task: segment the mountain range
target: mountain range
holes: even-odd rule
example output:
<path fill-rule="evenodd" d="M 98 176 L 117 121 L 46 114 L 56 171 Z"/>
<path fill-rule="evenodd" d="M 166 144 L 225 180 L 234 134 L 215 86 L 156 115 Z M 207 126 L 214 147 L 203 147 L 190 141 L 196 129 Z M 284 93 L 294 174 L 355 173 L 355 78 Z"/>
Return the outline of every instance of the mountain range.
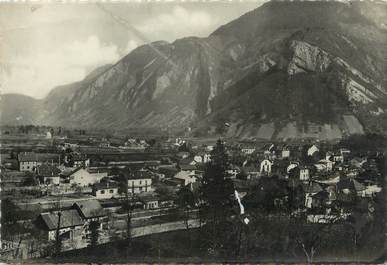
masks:
<path fill-rule="evenodd" d="M 276 139 L 312 137 L 322 139 L 336 139 L 346 135 L 370 132 L 387 133 L 387 23 L 387 5 L 382 2 L 271 1 L 217 29 L 206 38 L 189 37 L 170 42 L 160 41 L 138 47 L 113 65 L 102 66 L 91 73 L 82 81 L 54 88 L 43 100 L 12 94 L 2 95 L 1 124 L 45 124 L 55 126 L 119 129 L 138 128 L 158 128 L 164 130 L 185 131 L 188 127 L 193 135 L 223 134 L 230 137 Z"/>

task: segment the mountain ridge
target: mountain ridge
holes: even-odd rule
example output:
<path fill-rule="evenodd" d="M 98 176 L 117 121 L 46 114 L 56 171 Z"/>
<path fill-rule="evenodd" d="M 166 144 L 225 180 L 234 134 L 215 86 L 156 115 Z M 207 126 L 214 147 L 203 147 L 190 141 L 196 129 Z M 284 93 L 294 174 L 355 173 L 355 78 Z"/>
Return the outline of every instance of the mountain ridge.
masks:
<path fill-rule="evenodd" d="M 117 128 L 150 127 L 164 129 L 177 128 L 181 130 L 190 127 L 196 135 L 221 133 L 231 136 L 254 138 L 286 138 L 288 134 L 293 138 L 313 137 L 318 138 L 339 138 L 349 134 L 370 131 L 386 132 L 387 128 L 385 122 L 387 107 L 387 65 L 383 58 L 387 58 L 387 32 L 381 23 L 384 14 L 373 17 L 371 10 L 376 8 L 369 3 L 346 4 L 338 2 L 282 2 L 272 1 L 220 27 L 206 38 L 190 37 L 179 39 L 171 43 L 161 41 L 139 47 L 89 80 L 71 85 L 72 91 L 65 101 L 61 101 L 50 95 L 46 97 L 40 122 L 56 125 L 69 126 L 80 123 L 87 127 Z"/>

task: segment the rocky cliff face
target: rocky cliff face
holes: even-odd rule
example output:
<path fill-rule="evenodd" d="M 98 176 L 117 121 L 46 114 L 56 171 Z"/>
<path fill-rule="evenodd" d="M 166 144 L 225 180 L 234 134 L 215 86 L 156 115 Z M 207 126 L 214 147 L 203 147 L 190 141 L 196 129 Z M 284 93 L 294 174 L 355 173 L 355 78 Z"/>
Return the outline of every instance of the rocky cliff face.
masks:
<path fill-rule="evenodd" d="M 306 137 L 316 137 L 330 139 L 353 133 L 362 133 L 368 130 L 387 131 L 386 117 L 387 105 L 387 62 L 382 58 L 387 58 L 387 32 L 382 23 L 383 13 L 373 18 L 372 13 L 376 4 L 387 10 L 383 4 L 357 3 L 353 5 L 336 2 L 269 2 L 218 29 L 207 38 L 183 38 L 172 43 L 158 42 L 137 48 L 113 66 L 109 66 L 84 82 L 57 90 L 46 98 L 44 122 L 55 125 L 115 128 L 144 127 L 169 128 L 180 130 L 190 126 L 195 134 L 224 133 L 230 136 L 267 138 Z"/>

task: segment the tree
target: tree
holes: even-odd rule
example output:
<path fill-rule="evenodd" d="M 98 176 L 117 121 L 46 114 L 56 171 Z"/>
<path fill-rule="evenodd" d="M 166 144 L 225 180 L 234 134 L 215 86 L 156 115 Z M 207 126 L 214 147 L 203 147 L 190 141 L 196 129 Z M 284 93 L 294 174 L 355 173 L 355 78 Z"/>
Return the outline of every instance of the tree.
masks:
<path fill-rule="evenodd" d="M 226 231 L 230 224 L 228 219 L 232 214 L 234 202 L 233 198 L 234 190 L 232 181 L 230 180 L 226 170 L 229 168 L 229 161 L 224 144 L 221 140 L 218 140 L 216 145 L 211 153 L 211 161 L 206 165 L 199 194 L 201 201 L 201 210 L 205 224 L 202 228 L 204 238 L 209 245 L 210 249 L 217 251 L 221 250 L 226 239 L 224 231 Z"/>
<path fill-rule="evenodd" d="M 307 264 L 313 264 L 316 253 L 317 254 L 325 247 L 328 242 L 331 242 L 333 237 L 341 233 L 335 233 L 334 229 L 334 225 L 337 220 L 336 218 L 328 221 L 327 223 L 321 224 L 310 224 L 305 221 L 306 220 L 305 216 L 301 216 L 297 218 L 292 218 L 289 223 L 289 228 L 290 236 L 294 241 L 294 245 L 301 249 L 306 258 Z"/>
<path fill-rule="evenodd" d="M 179 190 L 177 194 L 178 198 L 177 199 L 177 203 L 184 211 L 184 218 L 186 225 L 187 230 L 189 229 L 189 225 L 188 220 L 189 222 L 189 217 L 190 209 L 192 209 L 195 205 L 195 200 L 193 192 L 187 187 L 185 186 Z"/>
<path fill-rule="evenodd" d="M 99 232 L 100 222 L 98 220 L 94 220 L 90 222 L 89 227 L 91 233 L 90 236 L 90 247 L 94 248 L 94 247 L 98 245 L 99 236 Z"/>
<path fill-rule="evenodd" d="M 35 186 L 39 184 L 39 181 L 38 180 L 33 173 L 29 172 L 27 172 L 25 176 L 25 178 L 23 182 L 23 186 Z"/>

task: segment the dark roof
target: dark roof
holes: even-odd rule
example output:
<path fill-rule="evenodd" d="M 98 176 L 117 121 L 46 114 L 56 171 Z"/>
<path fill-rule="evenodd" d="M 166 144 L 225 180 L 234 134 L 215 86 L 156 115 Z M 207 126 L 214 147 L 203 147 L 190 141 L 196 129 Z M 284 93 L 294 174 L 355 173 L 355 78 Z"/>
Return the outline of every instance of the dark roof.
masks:
<path fill-rule="evenodd" d="M 76 168 L 72 169 L 72 168 L 69 170 L 65 170 L 60 174 L 63 176 L 70 176 L 81 169 L 83 168 L 81 167 Z"/>
<path fill-rule="evenodd" d="M 31 162 L 35 161 L 40 162 L 48 162 L 52 161 L 57 162 L 59 161 L 59 154 L 42 153 L 26 152 L 24 153 L 20 153 L 18 156 L 18 161 L 21 162 Z"/>
<path fill-rule="evenodd" d="M 119 186 L 119 184 L 115 182 L 111 182 L 107 181 L 109 182 L 103 182 L 94 184 L 93 187 L 96 190 L 109 189 L 114 188 L 118 188 Z"/>
<path fill-rule="evenodd" d="M 261 171 L 256 167 L 252 166 L 247 166 L 249 167 L 242 167 L 242 171 L 246 173 L 257 172 Z"/>
<path fill-rule="evenodd" d="M 73 152 L 72 154 L 71 152 L 71 155 L 74 161 L 84 161 L 88 159 L 86 155 L 81 153 L 77 153 Z"/>
<path fill-rule="evenodd" d="M 329 198 L 329 193 L 326 191 L 325 190 L 318 192 L 319 193 L 313 195 L 312 197 L 315 199 L 321 200 L 325 200 Z"/>
<path fill-rule="evenodd" d="M 160 198 L 157 196 L 155 196 L 151 194 L 147 194 L 145 195 L 141 195 L 139 196 L 139 200 L 144 203 L 149 202 L 159 201 Z"/>
<path fill-rule="evenodd" d="M 152 173 L 147 170 L 140 169 L 142 170 L 138 170 L 133 173 L 125 173 L 125 175 L 129 181 L 130 178 L 131 180 L 136 179 L 151 179 L 152 177 Z"/>
<path fill-rule="evenodd" d="M 73 209 L 69 209 L 71 210 L 65 210 L 61 212 L 60 228 L 64 228 L 76 226 L 82 226 L 84 223 L 82 219 L 77 210 Z M 54 212 L 50 213 L 41 213 L 41 217 L 45 224 L 48 229 L 49 230 L 53 230 L 57 229 L 58 223 L 58 212 Z"/>
<path fill-rule="evenodd" d="M 195 170 L 198 168 L 194 165 L 179 165 L 180 170 L 185 171 Z"/>
<path fill-rule="evenodd" d="M 180 165 L 188 165 L 192 162 L 195 161 L 193 157 L 186 157 L 188 158 L 181 159 L 179 162 Z"/>
<path fill-rule="evenodd" d="M 61 171 L 60 169 L 55 166 L 48 164 L 43 164 L 37 167 L 37 174 L 41 176 L 48 177 L 58 176 Z"/>
<path fill-rule="evenodd" d="M 362 191 L 366 189 L 363 184 L 359 183 L 357 180 L 353 179 L 341 179 L 337 184 L 338 189 L 340 190 L 347 189 L 355 191 Z"/>
<path fill-rule="evenodd" d="M 96 200 L 90 199 L 92 200 L 81 201 L 83 202 L 78 202 L 74 203 L 74 206 L 79 210 L 81 215 L 85 218 L 88 219 L 86 218 L 100 217 L 105 215 L 104 209 L 102 207 L 98 200 Z"/>
<path fill-rule="evenodd" d="M 314 182 L 310 182 L 310 183 L 304 185 L 303 187 L 305 192 L 308 193 L 317 193 L 322 191 L 323 190 L 321 186 L 321 185 L 317 184 L 319 183 Z"/>

